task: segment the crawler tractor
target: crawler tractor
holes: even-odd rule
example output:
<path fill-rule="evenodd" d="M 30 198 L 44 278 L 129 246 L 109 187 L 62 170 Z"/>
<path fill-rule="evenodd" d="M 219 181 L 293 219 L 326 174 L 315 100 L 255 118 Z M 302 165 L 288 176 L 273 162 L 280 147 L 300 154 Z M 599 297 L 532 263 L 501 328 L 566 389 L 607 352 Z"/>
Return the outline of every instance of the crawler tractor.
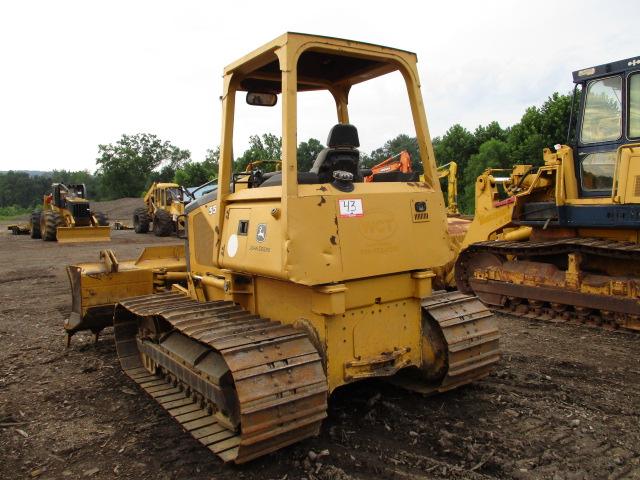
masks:
<path fill-rule="evenodd" d="M 154 182 L 144 196 L 145 206 L 135 210 L 133 214 L 133 225 L 136 233 L 148 233 L 151 225 L 153 233 L 157 236 L 165 236 L 176 235 L 180 236 L 184 233 L 185 223 L 184 209 L 186 204 L 193 199 L 191 193 L 176 183 L 162 183 Z"/>
<path fill-rule="evenodd" d="M 186 287 L 174 286 L 171 292 L 128 298 L 117 303 L 113 318 L 116 347 L 123 370 L 196 439 L 226 462 L 243 463 L 318 433 L 327 412 L 327 396 L 337 388 L 366 378 L 385 377 L 408 388 L 430 393 L 450 390 L 487 376 L 499 358 L 499 336 L 496 319 L 474 296 L 433 291 L 434 268 L 448 263 L 455 255 L 447 237 L 447 218 L 422 101 L 415 54 L 376 45 L 326 37 L 286 33 L 224 69 L 221 150 L 218 188 L 186 207 L 188 229 Z M 366 173 L 359 168 L 359 131 L 349 121 L 349 93 L 352 88 L 365 88 L 370 80 L 394 72 L 406 90 L 424 168 L 424 180 L 399 174 L 389 181 L 363 182 Z M 282 104 L 282 171 L 233 174 L 232 145 L 236 100 L 242 93 L 255 109 Z M 309 171 L 297 171 L 297 99 L 312 91 L 324 91 L 336 109 L 337 124 L 330 129 L 327 144 Z"/>
<path fill-rule="evenodd" d="M 86 198 L 86 189 L 84 184 L 71 184 L 53 183 L 52 192 L 44 196 L 42 210 L 34 211 L 31 216 L 30 229 L 31 238 L 41 238 L 46 241 L 57 241 L 61 243 L 69 243 L 99 241 L 110 241 L 110 229 L 107 217 L 103 213 L 91 211 L 89 202 Z"/>
<path fill-rule="evenodd" d="M 456 282 L 461 292 L 477 294 L 487 305 L 535 318 L 580 322 L 611 328 L 640 329 L 640 59 L 632 58 L 574 72 L 574 104 L 578 103 L 574 135 L 569 145 L 556 145 L 555 151 L 544 149 L 544 166 L 518 165 L 503 178 L 507 199 L 493 198 L 478 211 L 470 230 L 478 239 L 483 218 L 501 220 L 510 231 L 502 240 L 473 243 L 461 253 L 455 268 Z M 495 193 L 495 177 L 489 173 L 479 187 Z"/>

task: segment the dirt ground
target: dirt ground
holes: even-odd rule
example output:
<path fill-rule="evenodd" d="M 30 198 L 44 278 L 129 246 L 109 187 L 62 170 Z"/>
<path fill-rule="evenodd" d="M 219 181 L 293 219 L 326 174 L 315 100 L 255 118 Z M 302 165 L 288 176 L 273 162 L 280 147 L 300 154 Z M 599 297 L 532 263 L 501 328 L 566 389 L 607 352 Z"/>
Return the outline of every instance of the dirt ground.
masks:
<path fill-rule="evenodd" d="M 331 398 L 329 415 L 319 436 L 240 467 L 226 466 L 187 434 L 120 372 L 111 332 L 105 333 L 95 347 L 91 335 L 77 335 L 66 350 L 62 322 L 69 311 L 70 297 L 64 266 L 74 262 L 97 260 L 98 250 L 108 244 L 61 245 L 11 235 L 0 229 L 0 479 L 28 478 L 243 479 L 430 479 L 449 478 L 640 479 L 640 335 L 602 331 L 570 325 L 541 324 L 525 319 L 501 317 L 503 358 L 497 370 L 485 380 L 450 393 L 429 397 L 405 391 L 381 381 L 364 382 L 337 390 Z M 178 241 L 117 230 L 109 246 L 121 259 L 134 257 L 144 245 Z"/>

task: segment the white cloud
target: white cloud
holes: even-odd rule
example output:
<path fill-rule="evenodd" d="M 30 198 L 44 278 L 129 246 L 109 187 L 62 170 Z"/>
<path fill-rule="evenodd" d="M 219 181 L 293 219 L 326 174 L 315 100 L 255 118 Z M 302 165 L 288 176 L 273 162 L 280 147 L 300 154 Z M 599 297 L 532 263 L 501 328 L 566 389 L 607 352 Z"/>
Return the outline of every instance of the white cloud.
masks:
<path fill-rule="evenodd" d="M 535 2 L 463 1 L 440 2 L 382 1 L 350 2 L 329 0 L 317 3 L 291 1 L 255 2 L 176 2 L 142 1 L 79 2 L 58 1 L 2 2 L 0 12 L 0 169 L 94 169 L 98 144 L 116 141 L 122 133 L 151 132 L 191 151 L 195 160 L 220 142 L 220 106 L 222 67 L 287 30 L 351 38 L 410 50 L 418 53 L 423 92 L 432 136 L 441 135 L 455 122 L 471 129 L 496 119 L 504 126 L 517 121 L 527 106 L 542 103 L 554 90 L 567 91 L 571 88 L 571 70 L 638 55 L 634 24 L 640 9 L 635 1 L 539 1 Z M 399 120 L 402 107 L 394 101 L 381 103 L 376 95 L 363 98 L 358 124 L 366 151 L 411 126 Z M 306 131 L 324 141 L 333 120 L 329 114 L 301 115 L 300 141 Z M 256 123 L 237 126 L 236 150 L 243 148 L 249 135 L 267 130 Z M 308 110 L 319 104 L 310 99 Z"/>

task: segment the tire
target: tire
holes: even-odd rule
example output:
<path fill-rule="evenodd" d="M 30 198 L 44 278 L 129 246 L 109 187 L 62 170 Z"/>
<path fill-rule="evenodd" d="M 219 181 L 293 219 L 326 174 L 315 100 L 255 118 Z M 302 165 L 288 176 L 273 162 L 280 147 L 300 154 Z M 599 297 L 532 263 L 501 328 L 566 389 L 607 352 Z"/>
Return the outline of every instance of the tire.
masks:
<path fill-rule="evenodd" d="M 146 207 L 142 207 L 135 210 L 133 215 L 133 219 L 134 231 L 139 234 L 145 234 L 149 232 L 149 226 L 151 221 L 147 211 Z"/>
<path fill-rule="evenodd" d="M 40 220 L 41 222 L 41 211 L 33 211 L 31 215 L 30 222 L 30 237 L 33 239 L 40 239 L 41 237 Z"/>
<path fill-rule="evenodd" d="M 164 210 L 157 210 L 156 214 L 153 221 L 153 231 L 155 235 L 159 237 L 163 237 L 171 235 L 175 232 L 175 227 L 172 216 Z"/>
<path fill-rule="evenodd" d="M 57 237 L 57 228 L 63 225 L 63 221 L 61 215 L 56 212 L 50 210 L 42 213 L 40 222 L 42 239 L 46 241 L 56 241 Z"/>
<path fill-rule="evenodd" d="M 108 218 L 106 214 L 101 212 L 97 212 L 94 214 L 99 226 L 109 226 L 109 223 Z"/>

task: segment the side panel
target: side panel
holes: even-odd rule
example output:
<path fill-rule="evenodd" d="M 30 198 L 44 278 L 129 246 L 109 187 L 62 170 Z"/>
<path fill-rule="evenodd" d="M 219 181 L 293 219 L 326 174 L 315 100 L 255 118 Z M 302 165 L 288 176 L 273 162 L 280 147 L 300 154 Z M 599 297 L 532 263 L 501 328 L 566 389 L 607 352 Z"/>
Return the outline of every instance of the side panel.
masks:
<path fill-rule="evenodd" d="M 617 184 L 624 184 L 624 192 L 621 192 L 621 203 L 628 204 L 640 204 L 640 148 L 625 148 L 620 149 L 620 161 L 618 171 L 626 173 L 626 178 L 620 178 Z"/>
<path fill-rule="evenodd" d="M 226 209 L 224 226 L 219 260 L 222 268 L 243 272 L 274 277 L 283 277 L 282 264 L 282 248 L 283 244 L 279 211 L 280 202 L 265 201 L 263 202 L 239 202 L 229 204 Z"/>
<path fill-rule="evenodd" d="M 321 287 L 311 287 L 255 276 L 256 314 L 304 329 L 325 358 L 330 391 L 351 381 L 363 378 L 390 375 L 399 369 L 410 365 L 421 366 L 421 309 L 416 280 L 409 274 L 397 274 L 361 281 L 347 282 L 330 294 Z M 318 297 L 334 296 L 339 301 L 325 302 Z M 327 309 L 328 304 L 334 308 Z"/>
<path fill-rule="evenodd" d="M 309 285 L 314 285 L 435 267 L 447 264 L 454 256 L 448 237 L 444 202 L 441 192 L 430 189 L 423 183 L 401 184 L 403 183 L 385 183 L 355 184 L 354 192 L 344 193 L 323 185 L 300 185 L 301 197 L 289 199 L 289 231 L 286 245 L 285 270 L 292 281 Z"/>

